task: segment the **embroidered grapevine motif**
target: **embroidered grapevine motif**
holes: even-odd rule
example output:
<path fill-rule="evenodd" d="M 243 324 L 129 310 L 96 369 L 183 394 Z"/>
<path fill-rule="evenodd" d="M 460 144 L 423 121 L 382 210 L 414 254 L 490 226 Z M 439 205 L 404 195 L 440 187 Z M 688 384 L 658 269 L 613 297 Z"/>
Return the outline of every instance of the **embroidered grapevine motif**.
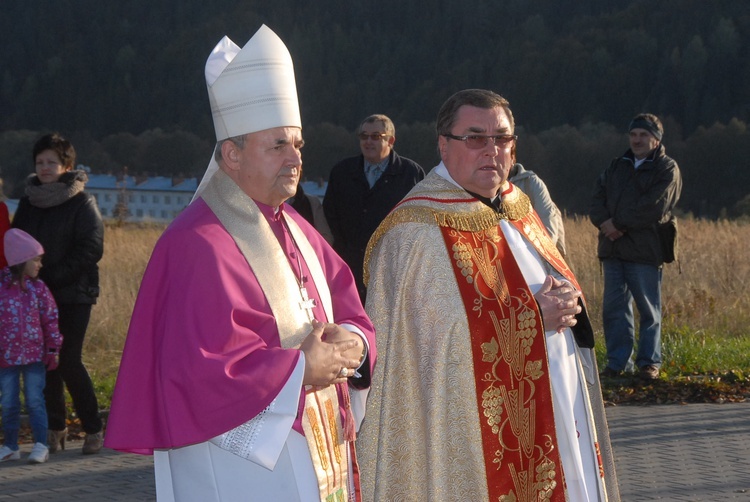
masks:
<path fill-rule="evenodd" d="M 453 247 L 453 258 L 456 264 L 456 266 L 460 268 L 462 274 L 468 283 L 473 283 L 473 275 L 474 273 L 473 264 L 471 260 L 471 254 L 467 245 L 461 242 L 457 242 Z"/>
<path fill-rule="evenodd" d="M 492 500 L 517 501 L 564 500 L 565 495 L 558 480 L 562 479 L 560 460 L 556 445 L 554 421 L 550 420 L 552 403 L 541 315 L 520 271 L 513 260 L 504 261 L 503 256 L 513 255 L 497 226 L 489 229 L 469 232 L 445 228 L 443 234 L 451 254 L 455 273 L 467 312 L 471 334 L 477 396 L 486 462 L 489 494 Z M 544 235 L 537 236 L 538 242 L 544 242 Z"/>

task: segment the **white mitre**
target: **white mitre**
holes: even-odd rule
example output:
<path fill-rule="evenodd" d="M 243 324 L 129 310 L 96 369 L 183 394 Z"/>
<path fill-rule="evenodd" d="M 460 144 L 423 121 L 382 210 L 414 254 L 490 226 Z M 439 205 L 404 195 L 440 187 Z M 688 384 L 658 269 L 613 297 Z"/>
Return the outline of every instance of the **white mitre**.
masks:
<path fill-rule="evenodd" d="M 226 36 L 213 49 L 206 62 L 205 75 L 217 141 L 245 134 L 278 127 L 301 127 L 301 121 L 292 60 L 289 51 L 280 38 L 264 24 L 241 49 Z M 219 167 L 213 156 L 192 200 L 197 198 Z"/>

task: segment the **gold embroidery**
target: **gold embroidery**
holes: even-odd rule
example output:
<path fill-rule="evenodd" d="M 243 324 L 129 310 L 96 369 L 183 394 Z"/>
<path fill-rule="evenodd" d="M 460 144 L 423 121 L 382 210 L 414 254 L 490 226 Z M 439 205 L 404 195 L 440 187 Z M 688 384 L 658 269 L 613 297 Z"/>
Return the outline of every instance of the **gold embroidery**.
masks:
<path fill-rule="evenodd" d="M 494 362 L 497 358 L 499 346 L 496 339 L 494 338 L 489 342 L 480 344 L 483 354 L 482 360 L 485 362 Z"/>
<path fill-rule="evenodd" d="M 329 399 L 325 404 L 328 426 L 332 440 L 334 455 L 338 464 L 342 463 L 341 445 L 339 439 L 338 429 L 332 403 Z"/>
<path fill-rule="evenodd" d="M 472 210 L 452 213 L 439 211 L 424 206 L 408 205 L 399 207 L 390 213 L 373 234 L 366 249 L 364 263 L 364 283 L 369 284 L 369 263 L 371 254 L 376 245 L 385 234 L 397 225 L 409 223 L 427 223 L 432 224 L 436 222 L 440 226 L 475 232 L 488 229 L 496 226 L 498 221 L 498 214 L 478 201 L 467 206 Z"/>
<path fill-rule="evenodd" d="M 328 470 L 329 466 L 325 441 L 323 437 L 319 421 L 317 415 L 313 407 L 308 407 L 306 410 L 309 422 L 313 432 L 318 452 L 323 469 Z"/>
<path fill-rule="evenodd" d="M 543 249 L 546 254 L 553 256 L 559 260 L 564 260 L 556 246 L 547 233 L 543 232 L 540 227 L 525 222 L 522 227 L 524 235 L 530 240 L 536 249 Z"/>
<path fill-rule="evenodd" d="M 528 376 L 533 380 L 537 380 L 543 376 L 542 367 L 542 363 L 539 359 L 535 361 L 529 361 L 526 363 L 526 367 L 525 371 Z"/>
<path fill-rule="evenodd" d="M 454 252 L 453 257 L 457 265 L 461 270 L 462 275 L 466 278 L 467 282 L 472 283 L 474 271 L 471 259 L 471 253 L 465 243 L 457 242 L 453 247 Z"/>
<path fill-rule="evenodd" d="M 536 382 L 544 377 L 544 365 L 542 359 L 528 359 L 536 339 L 543 335 L 539 321 L 539 314 L 528 306 L 534 302 L 528 291 L 523 289 L 512 295 L 500 260 L 498 244 L 503 238 L 496 225 L 491 228 L 472 233 L 469 241 L 461 232 L 453 230 L 446 231 L 452 239 L 452 258 L 457 269 L 476 292 L 473 311 L 480 317 L 482 300 L 494 300 L 500 308 L 487 310 L 495 333 L 487 341 L 479 344 L 481 360 L 493 369 L 484 373 L 481 380 L 487 384 L 481 394 L 481 411 L 486 423 L 503 448 L 494 451 L 493 463 L 499 472 L 503 466 L 505 454 L 512 451 L 520 452 L 522 460 L 513 460 L 508 463 L 514 488 L 498 499 L 503 501 L 524 500 L 550 500 L 557 485 L 555 478 L 557 466 L 548 456 L 555 448 L 549 436 L 541 449 L 536 437 L 537 399 Z M 495 371 L 500 363 L 506 364 L 514 378 L 501 379 Z M 503 434 L 508 427 L 517 441 L 517 447 L 506 443 Z M 544 235 L 535 234 L 538 242 L 544 242 Z"/>
<path fill-rule="evenodd" d="M 526 194 L 519 189 L 515 188 L 511 192 L 503 196 L 498 210 L 500 219 L 513 220 L 519 220 L 532 212 L 532 206 L 530 200 Z"/>
<path fill-rule="evenodd" d="M 536 469 L 536 482 L 534 486 L 535 490 L 540 496 L 540 500 L 549 500 L 551 497 L 553 492 L 557 485 L 555 478 L 556 476 L 554 463 L 545 458 Z"/>
<path fill-rule="evenodd" d="M 347 453 L 348 444 L 343 437 L 336 386 L 327 386 L 314 390 L 306 389 L 305 409 L 302 422 L 304 433 L 310 448 L 311 459 L 315 470 L 320 492 L 320 500 L 331 500 L 335 502 L 336 498 L 329 498 L 339 490 L 343 490 L 344 496 L 348 496 L 348 485 L 349 467 Z"/>
<path fill-rule="evenodd" d="M 379 226 L 373 234 L 366 249 L 364 263 L 364 283 L 369 285 L 369 264 L 371 253 L 383 236 L 397 225 L 407 223 L 436 223 L 440 226 L 454 229 L 461 231 L 476 232 L 496 227 L 500 219 L 518 220 L 530 214 L 533 210 L 529 197 L 519 189 L 515 188 L 503 196 L 497 212 L 479 201 L 475 200 L 463 189 L 437 189 L 433 186 L 424 185 L 424 192 L 410 193 L 400 206 L 391 212 Z M 433 209 L 428 205 L 437 200 L 441 208 L 448 207 L 451 211 Z M 458 201 L 454 208 L 445 202 Z M 500 190 L 505 190 L 509 187 L 507 181 Z"/>
<path fill-rule="evenodd" d="M 487 419 L 487 422 L 492 428 L 493 433 L 497 434 L 499 430 L 498 424 L 500 424 L 502 420 L 504 398 L 501 391 L 495 387 L 489 387 L 483 391 L 483 400 L 482 404 L 484 411 L 484 415 Z"/>

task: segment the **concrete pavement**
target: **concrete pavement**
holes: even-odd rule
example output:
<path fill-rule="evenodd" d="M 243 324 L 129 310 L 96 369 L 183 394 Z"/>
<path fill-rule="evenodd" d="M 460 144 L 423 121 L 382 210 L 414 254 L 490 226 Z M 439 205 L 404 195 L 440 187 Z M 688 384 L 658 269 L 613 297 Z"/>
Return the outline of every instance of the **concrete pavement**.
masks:
<path fill-rule="evenodd" d="M 654 501 L 670 502 L 727 501 L 750 501 L 750 402 L 717 405 L 707 404 L 608 407 L 607 411 L 622 499 L 627 502 Z M 0 501 L 67 501 L 84 502 L 117 501 L 154 501 L 155 497 L 152 457 L 118 453 L 107 449 L 96 455 L 80 454 L 82 442 L 68 442 L 66 450 L 52 455 L 48 464 L 31 465 L 24 461 L 32 445 L 22 445 L 22 460 L 0 464 Z"/>

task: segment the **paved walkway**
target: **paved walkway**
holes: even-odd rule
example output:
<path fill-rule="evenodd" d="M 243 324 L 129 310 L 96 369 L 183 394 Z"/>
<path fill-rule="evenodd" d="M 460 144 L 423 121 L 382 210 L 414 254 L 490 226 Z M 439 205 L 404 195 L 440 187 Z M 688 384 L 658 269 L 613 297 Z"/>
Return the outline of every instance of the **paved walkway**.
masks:
<path fill-rule="evenodd" d="M 607 409 L 622 498 L 624 502 L 659 501 L 695 502 L 700 501 L 750 501 L 750 402 L 735 404 L 714 405 L 708 404 L 646 406 L 620 406 Z M 22 450 L 25 454 L 20 461 L 0 464 L 0 501 L 72 501 L 79 502 L 122 501 L 154 501 L 155 495 L 151 457 L 119 453 L 105 449 L 100 454 L 85 456 L 80 453 L 82 442 L 69 442 L 65 451 L 54 454 L 48 463 L 41 465 L 29 465 L 23 460 L 30 450 L 30 445 L 23 445 Z"/>

